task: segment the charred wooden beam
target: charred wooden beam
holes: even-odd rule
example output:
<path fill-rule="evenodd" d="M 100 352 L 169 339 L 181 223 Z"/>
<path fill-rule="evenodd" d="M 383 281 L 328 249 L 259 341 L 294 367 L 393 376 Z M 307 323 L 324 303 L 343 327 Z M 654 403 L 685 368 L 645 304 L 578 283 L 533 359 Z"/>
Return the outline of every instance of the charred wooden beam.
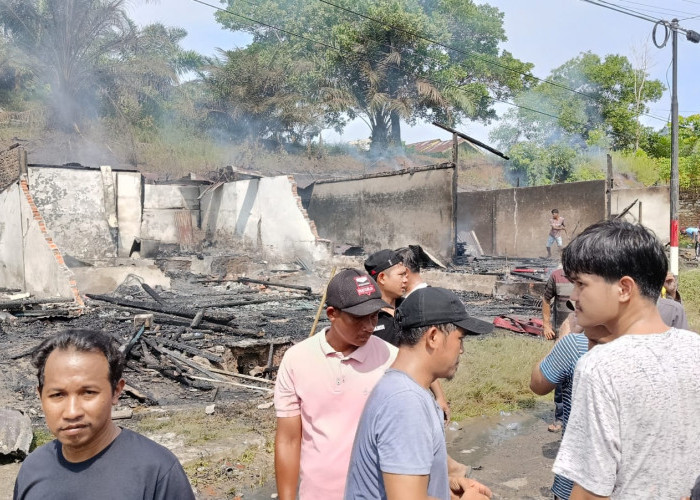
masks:
<path fill-rule="evenodd" d="M 275 282 L 253 279 L 245 277 L 239 277 L 236 281 L 240 283 L 247 283 L 262 284 L 268 286 L 280 287 L 285 288 L 304 291 L 307 295 L 312 293 L 311 287 L 306 286 L 289 284 L 283 283 Z"/>
<path fill-rule="evenodd" d="M 223 364 L 223 358 L 219 356 L 206 351 L 201 350 L 182 343 L 160 337 L 151 339 L 160 345 L 177 349 L 193 355 L 199 356 L 208 360 L 219 364 Z"/>
<path fill-rule="evenodd" d="M 149 285 L 145 283 L 141 283 L 141 286 L 145 292 L 149 294 L 155 301 L 161 304 L 164 304 L 164 301 L 154 289 Z"/>
<path fill-rule="evenodd" d="M 103 301 L 114 304 L 143 310 L 159 312 L 181 317 L 192 319 L 197 315 L 197 311 L 170 306 L 155 304 L 145 304 L 141 302 L 118 298 L 105 295 L 95 294 L 86 294 L 90 299 Z M 210 312 L 204 315 L 204 319 L 211 322 L 226 325 L 232 320 L 234 316 L 229 314 L 217 314 Z"/>

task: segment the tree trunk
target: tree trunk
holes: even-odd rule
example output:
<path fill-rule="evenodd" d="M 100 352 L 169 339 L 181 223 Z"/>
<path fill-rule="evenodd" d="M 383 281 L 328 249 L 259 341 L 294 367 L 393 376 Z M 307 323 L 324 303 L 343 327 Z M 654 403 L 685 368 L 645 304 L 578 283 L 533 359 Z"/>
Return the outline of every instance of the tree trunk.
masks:
<path fill-rule="evenodd" d="M 390 145 L 393 147 L 398 148 L 402 147 L 400 117 L 397 111 L 392 111 L 390 115 L 391 127 Z"/>
<path fill-rule="evenodd" d="M 377 112 L 375 116 L 375 124 L 371 132 L 371 137 L 370 152 L 375 154 L 383 152 L 387 149 L 389 141 L 389 132 L 386 118 L 381 112 Z"/>

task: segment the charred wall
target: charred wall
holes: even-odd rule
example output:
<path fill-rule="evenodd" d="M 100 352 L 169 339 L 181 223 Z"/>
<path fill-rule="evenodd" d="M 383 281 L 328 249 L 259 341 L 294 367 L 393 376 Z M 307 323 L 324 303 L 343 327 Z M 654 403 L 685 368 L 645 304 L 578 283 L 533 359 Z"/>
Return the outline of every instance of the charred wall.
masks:
<path fill-rule="evenodd" d="M 457 227 L 458 233 L 474 230 L 484 252 L 491 255 L 508 255 L 524 257 L 535 257 L 545 255 L 545 247 L 549 230 L 550 211 L 554 208 L 558 208 L 560 213 L 565 219 L 569 236 L 600 220 L 605 217 L 605 181 L 588 181 L 582 182 L 543 186 L 476 192 L 459 192 L 458 197 Z"/>
<path fill-rule="evenodd" d="M 30 188 L 36 204 L 43 215 L 47 226 L 51 229 L 54 240 L 65 254 L 80 260 L 95 261 L 104 260 L 116 257 L 117 246 L 116 232 L 110 229 L 107 212 L 105 208 L 105 192 L 101 170 L 58 167 L 42 167 L 30 165 L 28 171 Z"/>
<path fill-rule="evenodd" d="M 418 243 L 444 257 L 451 257 L 454 240 L 454 212 L 453 179 L 454 169 L 451 164 L 405 170 L 388 174 L 379 174 L 346 180 L 317 182 L 314 187 L 308 210 L 310 218 L 316 223 L 320 237 L 331 240 L 335 244 L 348 244 L 359 245 L 370 251 L 386 248 L 394 248 L 411 243 Z"/>
<path fill-rule="evenodd" d="M 19 177 L 21 169 L 21 164 L 24 152 L 24 149 L 20 147 L 14 147 L 0 152 L 0 192 L 16 181 Z"/>

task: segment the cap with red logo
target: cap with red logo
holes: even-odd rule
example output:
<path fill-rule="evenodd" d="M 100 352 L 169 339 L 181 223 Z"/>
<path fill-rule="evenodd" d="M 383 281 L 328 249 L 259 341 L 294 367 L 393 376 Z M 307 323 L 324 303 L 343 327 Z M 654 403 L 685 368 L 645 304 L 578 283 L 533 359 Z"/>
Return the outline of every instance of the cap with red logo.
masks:
<path fill-rule="evenodd" d="M 375 313 L 383 307 L 391 307 L 388 303 L 382 300 L 379 288 L 375 281 L 367 274 L 355 269 L 344 269 L 333 277 L 327 287 L 326 304 L 355 316 L 363 316 Z"/>

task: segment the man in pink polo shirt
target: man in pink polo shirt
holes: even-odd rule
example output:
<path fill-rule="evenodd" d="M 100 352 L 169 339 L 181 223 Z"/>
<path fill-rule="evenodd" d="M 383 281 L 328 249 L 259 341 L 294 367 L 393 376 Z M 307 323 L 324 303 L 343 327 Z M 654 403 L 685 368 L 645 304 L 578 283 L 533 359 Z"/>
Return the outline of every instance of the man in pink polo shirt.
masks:
<path fill-rule="evenodd" d="M 346 269 L 337 274 L 327 286 L 326 312 L 331 325 L 314 336 L 299 343 L 287 351 L 280 365 L 276 382 L 274 399 L 277 418 L 277 428 L 275 440 L 275 471 L 279 500 L 295 500 L 298 486 L 300 500 L 318 499 L 330 500 L 343 498 L 349 461 L 355 432 L 367 398 L 375 385 L 396 357 L 397 348 L 372 335 L 377 322 L 379 309 L 389 306 L 381 298 L 381 293 L 376 283 L 370 276 L 355 269 Z"/>

